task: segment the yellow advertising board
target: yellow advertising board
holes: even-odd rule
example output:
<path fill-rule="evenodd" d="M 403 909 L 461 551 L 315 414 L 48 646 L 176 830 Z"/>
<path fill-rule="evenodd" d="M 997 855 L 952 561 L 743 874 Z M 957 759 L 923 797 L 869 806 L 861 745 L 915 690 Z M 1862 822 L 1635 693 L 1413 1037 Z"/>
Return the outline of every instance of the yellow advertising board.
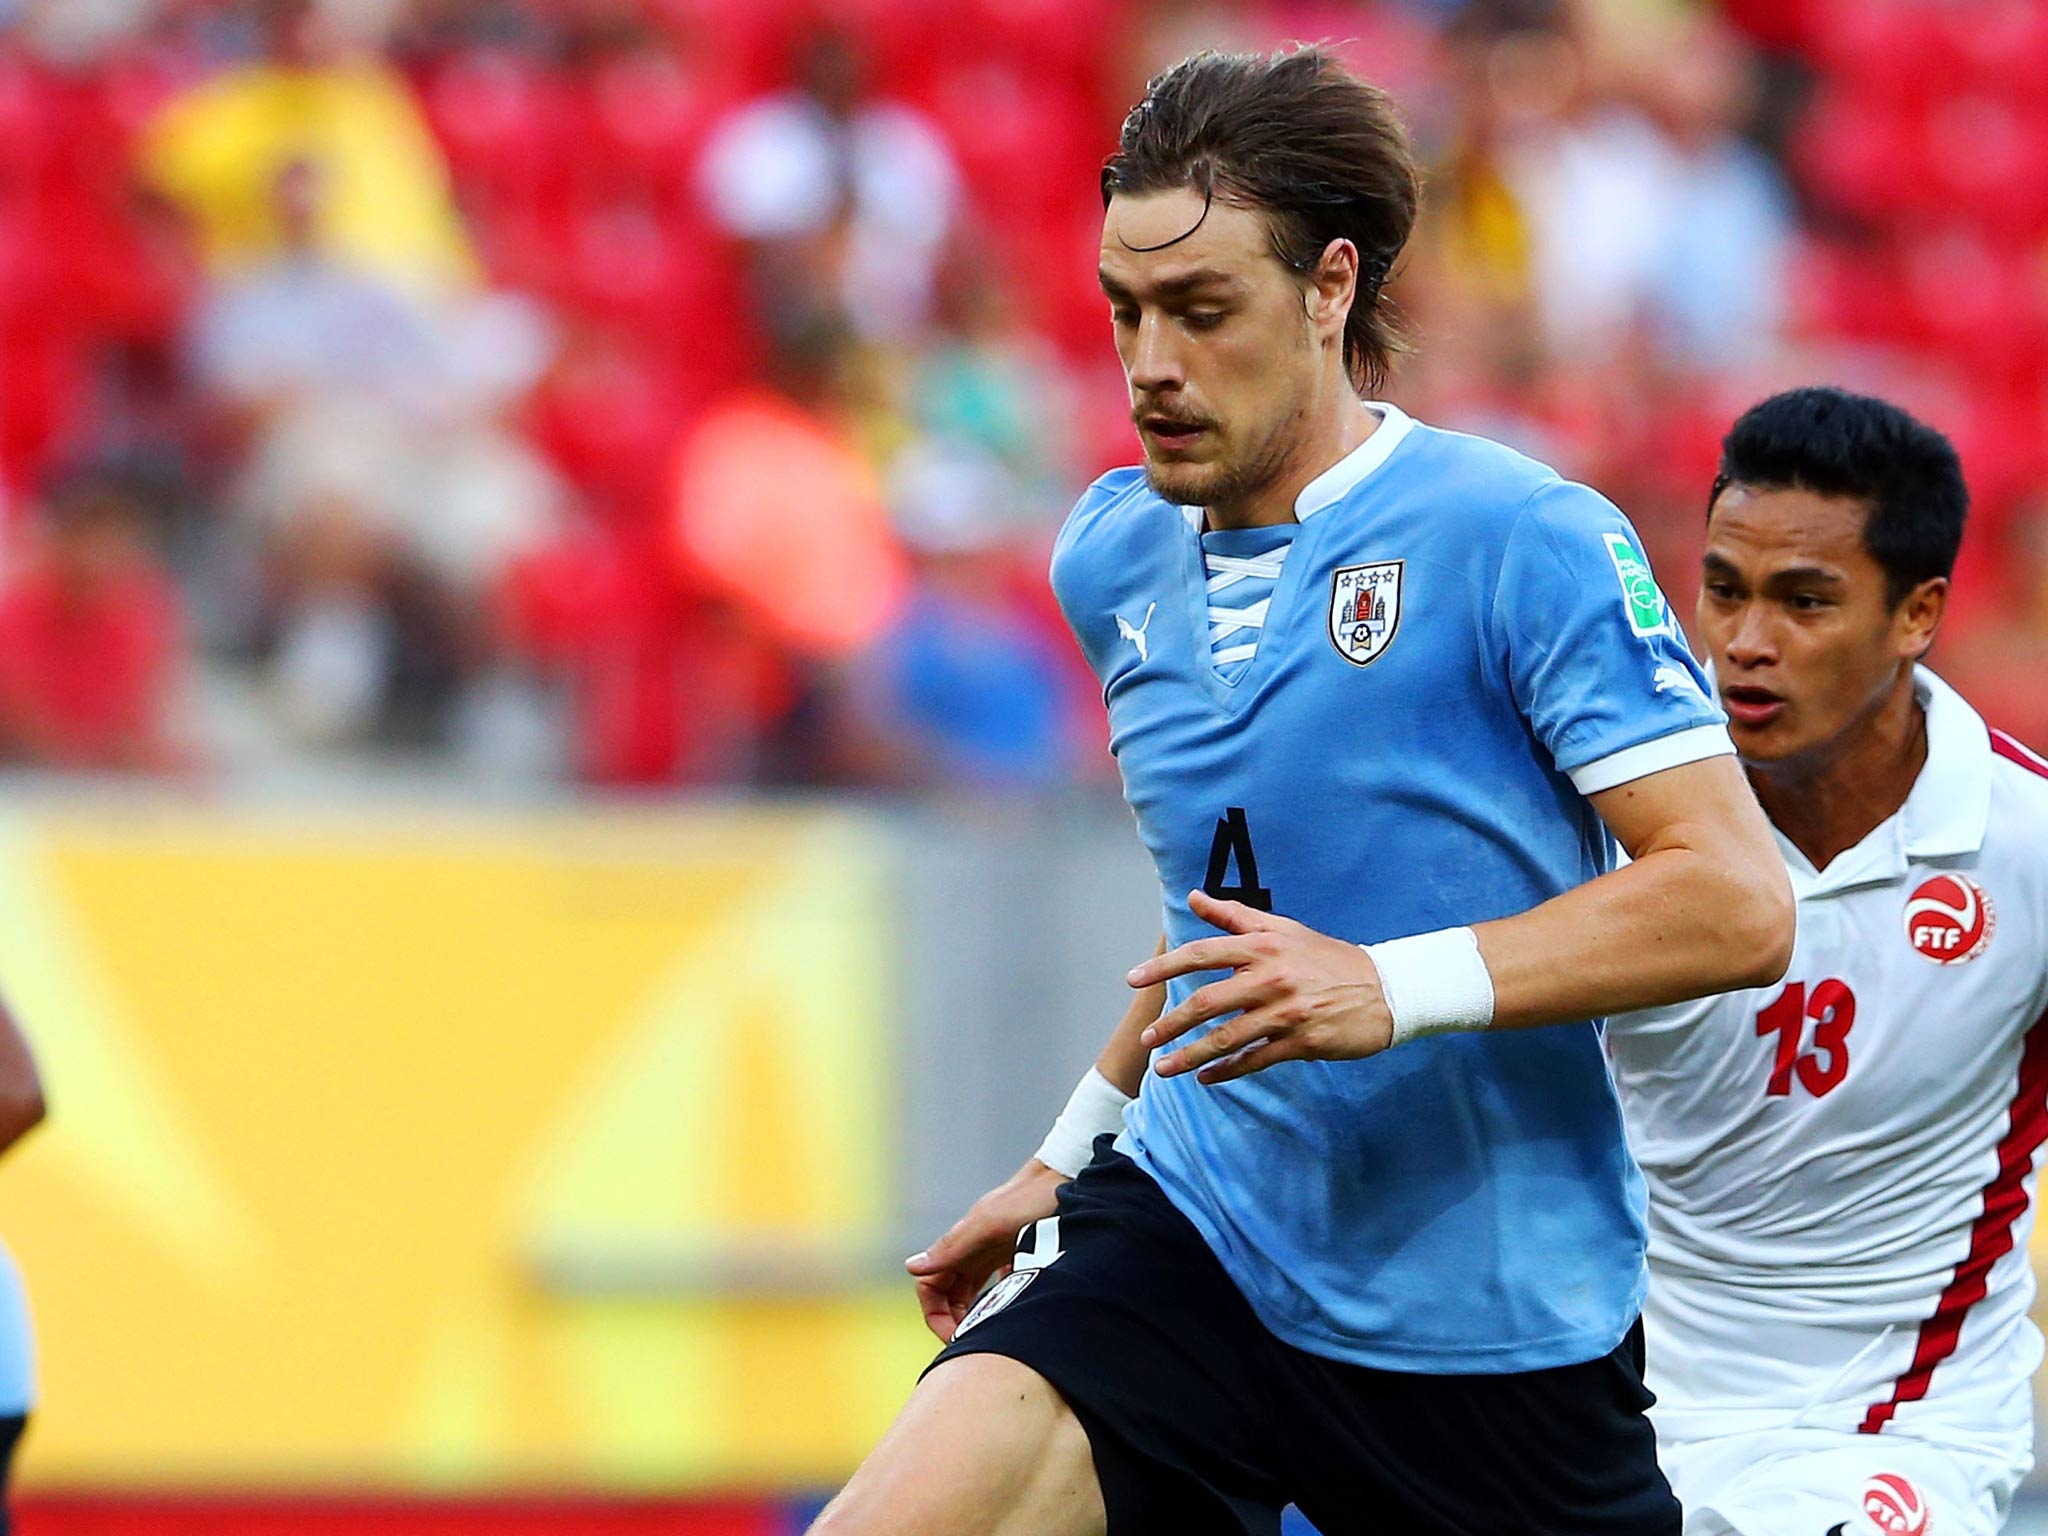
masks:
<path fill-rule="evenodd" d="M 883 858 L 865 822 L 827 811 L 293 814 L 93 807 L 14 814 L 0 825 L 0 980 L 44 1063 L 52 1119 L 0 1167 L 0 1226 L 26 1274 L 36 1313 L 43 1397 L 24 1472 L 30 1484 L 344 1483 L 437 1488 L 518 1485 L 685 1488 L 783 1485 L 836 1479 L 875 1438 L 929 1352 L 912 1299 L 883 1262 L 891 1181 L 890 944 Z"/>

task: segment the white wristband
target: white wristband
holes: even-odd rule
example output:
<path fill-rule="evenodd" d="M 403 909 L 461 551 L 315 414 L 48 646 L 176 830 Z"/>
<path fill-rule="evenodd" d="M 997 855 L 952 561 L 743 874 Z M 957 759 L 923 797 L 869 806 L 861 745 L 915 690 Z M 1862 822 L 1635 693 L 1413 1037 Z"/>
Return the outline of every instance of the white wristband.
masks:
<path fill-rule="evenodd" d="M 1092 1160 L 1094 1140 L 1101 1135 L 1121 1131 L 1123 1110 L 1132 1100 L 1093 1067 L 1080 1081 L 1035 1155 L 1037 1161 L 1071 1178 Z"/>
<path fill-rule="evenodd" d="M 1472 928 L 1460 926 L 1363 947 L 1374 962 L 1393 1021 L 1393 1045 L 1412 1039 L 1446 1033 L 1484 1030 L 1492 1023 L 1495 1001 L 1493 984 Z"/>

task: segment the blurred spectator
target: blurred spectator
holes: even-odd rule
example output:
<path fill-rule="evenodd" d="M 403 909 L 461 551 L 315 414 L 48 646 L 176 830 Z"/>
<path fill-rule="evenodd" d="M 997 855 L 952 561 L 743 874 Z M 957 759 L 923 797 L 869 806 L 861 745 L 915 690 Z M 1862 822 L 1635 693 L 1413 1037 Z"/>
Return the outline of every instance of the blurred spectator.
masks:
<path fill-rule="evenodd" d="M 873 642 L 900 610 L 908 585 L 903 555 L 891 529 L 881 478 L 861 448 L 862 388 L 870 378 L 848 331 L 829 317 L 815 316 L 774 342 L 766 382 L 741 389 L 715 405 L 685 434 L 675 454 L 668 540 L 681 588 L 700 608 L 678 667 L 689 693 L 686 756 L 700 770 L 744 778 L 811 777 L 818 771 L 814 693 L 831 665 Z"/>
<path fill-rule="evenodd" d="M 871 95 L 860 45 L 845 31 L 825 27 L 808 34 L 799 48 L 796 86 L 744 106 L 715 130 L 702 165 L 702 193 L 722 229 L 751 248 L 756 308 L 771 329 L 808 301 L 838 306 L 865 335 L 903 336 L 921 322 L 929 310 L 934 267 L 956 213 L 960 179 L 952 154 L 929 120 L 910 106 Z"/>
<path fill-rule="evenodd" d="M 68 63 L 90 60 L 143 27 L 162 7 L 162 0 L 9 0 L 0 7 L 0 26 L 22 21 L 31 46 L 44 57 Z"/>
<path fill-rule="evenodd" d="M 2048 231 L 2028 26 L 1931 5 L 1844 10 L 1841 27 L 1771 25 L 1770 8 L 1649 0 L 1422 0 L 1360 8 L 1335 0 L 1037 0 L 1025 7 L 593 0 L 0 0 L 12 51 L 0 55 L 0 477 L 18 486 L 68 458 L 143 460 L 177 492 L 172 558 L 203 646 L 197 689 L 232 765 L 406 748 L 467 774 L 639 784 L 843 778 L 901 784 L 1042 784 L 1098 766 L 1099 707 L 1054 662 L 1073 658 L 1044 590 L 1041 544 L 1089 471 L 1136 456 L 1089 259 L 1100 214 L 1090 173 L 1147 70 L 1193 49 L 1328 35 L 1403 104 L 1433 164 L 1424 224 L 1394 277 L 1420 344 L 1388 392 L 1427 419 L 1509 440 L 1615 497 L 1682 585 L 1720 432 L 1741 406 L 1778 384 L 1826 376 L 1901 398 L 1958 437 L 1979 503 L 1942 659 L 2001 722 L 2038 736 L 2048 583 L 2042 242 Z M 121 539 L 63 532 L 56 516 L 7 588 L 9 623 L 38 638 L 9 646 L 0 671 L 49 681 L 66 655 L 175 653 L 177 608 L 142 544 L 128 577 L 76 580 Z M 56 706 L 11 704 L 12 752 L 59 758 Z M 131 711 L 143 665 L 106 668 L 108 717 Z M 1810 213 L 1796 231 L 1774 150 L 1788 142 Z M 1762 71 L 1728 19 L 1774 50 L 1775 107 L 1756 104 Z M 457 192 L 496 286 L 479 284 Z M 398 32 L 405 74 L 376 42 Z"/>
<path fill-rule="evenodd" d="M 1753 64 L 1731 33 L 1709 16 L 1654 30 L 1654 47 L 1632 32 L 1594 38 L 1576 57 L 1547 50 L 1554 62 L 1572 71 L 1578 83 L 1551 96 L 1552 113 L 1532 116 L 1515 126 L 1502 163 L 1529 229 L 1533 287 L 1551 345 L 1568 358 L 1600 356 L 1630 327 L 1646 326 L 1674 363 L 1706 369 L 1769 356 L 1777 339 L 1791 226 L 1791 204 L 1770 162 L 1737 135 Z M 1490 44 L 1494 50 L 1521 46 L 1512 38 Z"/>
<path fill-rule="evenodd" d="M 377 274 L 336 258 L 319 244 L 324 171 L 316 163 L 299 159 L 284 166 L 275 177 L 273 207 L 278 240 L 275 252 L 225 276 L 200 309 L 194 329 L 192 367 L 198 382 L 238 415 L 255 424 L 310 398 L 347 392 L 395 408 L 417 408 L 432 403 L 440 361 L 423 312 L 412 299 Z"/>
<path fill-rule="evenodd" d="M 1423 238 L 1413 243 L 1403 263 L 1404 271 L 1424 266 L 1442 277 L 1429 296 L 1436 305 L 1462 301 L 1509 311 L 1523 308 L 1534 300 L 1530 218 L 1510 181 L 1507 157 L 1520 135 L 1560 114 L 1576 87 L 1579 58 L 1566 37 L 1549 28 L 1521 27 L 1498 33 L 1475 24 L 1453 33 L 1444 68 L 1450 106 L 1434 158 Z"/>
<path fill-rule="evenodd" d="M 320 245 L 417 293 L 444 290 L 473 280 L 475 265 L 452 202 L 446 165 L 404 80 L 373 54 L 351 54 L 330 10 L 312 0 L 262 0 L 256 8 L 264 56 L 219 74 L 175 98 L 150 127 L 141 155 L 146 179 L 191 218 L 211 268 L 228 273 L 277 252 L 282 240 L 273 194 L 282 171 L 300 161 L 318 166 L 327 189 L 317 227 Z"/>
<path fill-rule="evenodd" d="M 166 770 L 179 764 L 169 719 L 180 666 L 181 624 L 179 601 L 145 534 L 146 517 L 134 491 L 119 475 L 91 472 L 66 478 L 51 495 L 28 557 L 0 588 L 0 755 L 10 762 L 68 769 Z"/>
<path fill-rule="evenodd" d="M 852 436 L 856 355 L 851 339 L 830 319 L 818 318 L 777 342 L 766 386 L 749 386 L 711 409 L 685 437 L 677 456 L 673 537 L 684 571 L 734 603 L 778 642 L 801 656 L 826 658 L 843 655 L 871 640 L 894 616 L 905 594 L 905 574 L 879 479 Z"/>
<path fill-rule="evenodd" d="M 912 554 L 913 576 L 908 598 L 887 629 L 847 666 L 833 756 L 840 771 L 862 781 L 900 787 L 995 789 L 1050 788 L 1075 777 L 1085 698 L 1077 699 L 1061 646 L 1020 599 L 1016 493 L 1001 463 L 975 450 L 931 444 L 905 455 L 892 486 L 897 526 Z M 1035 578 L 1043 558 L 1033 558 L 1028 567 Z"/>
<path fill-rule="evenodd" d="M 275 185 L 276 254 L 224 276 L 200 310 L 191 349 L 195 376 L 214 396 L 237 517 L 226 536 L 254 541 L 260 590 L 240 598 L 271 658 L 272 701 L 292 736 L 305 743 L 443 745 L 466 682 L 487 660 L 473 644 L 490 592 L 511 560 L 555 534 L 563 492 L 532 450 L 504 432 L 497 418 L 529 386 L 545 361 L 546 344 L 517 305 L 460 293 L 429 301 L 318 242 L 328 177 L 313 161 L 292 161 L 279 170 Z"/>
<path fill-rule="evenodd" d="M 1646 106 L 1663 131 L 1673 159 L 1673 200 L 1651 276 L 1651 297 L 1666 355 L 1696 369 L 1753 365 L 1776 353 L 1784 326 L 1787 272 L 1794 229 L 1794 207 L 1779 170 L 1742 132 L 1756 111 L 1760 82 L 1756 60 L 1724 23 L 1712 15 L 1692 14 L 1670 28 L 1658 46 L 1640 59 Z"/>
<path fill-rule="evenodd" d="M 294 736 L 307 744 L 444 747 L 464 690 L 488 665 L 485 604 L 507 563 L 552 537 L 560 517 L 561 487 L 532 453 L 485 419 L 434 418 L 418 421 L 341 396 L 283 414 L 263 437 L 235 496 L 241 536 L 253 538 L 263 557 L 257 572 L 260 649 L 270 657 L 273 702 Z"/>
<path fill-rule="evenodd" d="M 932 330 L 914 365 L 909 404 L 912 420 L 924 433 L 948 443 L 972 446 L 996 460 L 1024 493 L 1013 499 L 1018 518 L 1057 518 L 1065 513 L 1073 470 L 1068 427 L 1072 409 L 1070 389 L 1052 351 L 1022 323 L 1017 308 L 992 269 L 995 253 L 957 244 L 938 273 Z"/>

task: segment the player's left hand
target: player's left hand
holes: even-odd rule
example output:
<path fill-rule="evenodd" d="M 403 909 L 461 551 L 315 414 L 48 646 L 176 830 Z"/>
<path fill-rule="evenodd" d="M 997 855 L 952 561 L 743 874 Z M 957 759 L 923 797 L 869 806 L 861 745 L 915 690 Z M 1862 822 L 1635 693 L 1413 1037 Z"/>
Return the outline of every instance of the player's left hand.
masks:
<path fill-rule="evenodd" d="M 1357 1059 L 1384 1051 L 1392 1040 L 1392 1019 L 1373 962 L 1362 947 L 1323 935 L 1302 924 L 1197 890 L 1188 896 L 1192 913 L 1224 931 L 1219 937 L 1196 940 L 1141 964 L 1126 976 L 1132 988 L 1142 988 L 1192 973 L 1229 968 L 1231 976 L 1205 984 L 1159 1018 L 1140 1038 L 1148 1049 L 1175 1039 L 1202 1023 L 1234 1012 L 1240 1015 L 1155 1062 L 1161 1077 L 1196 1071 L 1202 1083 L 1223 1083 L 1289 1059 Z"/>

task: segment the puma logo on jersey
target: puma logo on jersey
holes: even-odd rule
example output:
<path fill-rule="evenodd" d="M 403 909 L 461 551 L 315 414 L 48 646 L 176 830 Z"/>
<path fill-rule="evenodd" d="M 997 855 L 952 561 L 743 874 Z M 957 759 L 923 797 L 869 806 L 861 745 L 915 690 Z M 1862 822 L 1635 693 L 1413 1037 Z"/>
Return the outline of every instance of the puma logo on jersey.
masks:
<path fill-rule="evenodd" d="M 1148 660 L 1148 644 L 1146 632 L 1157 606 L 1155 602 L 1147 607 L 1143 622 L 1134 628 L 1122 615 L 1116 615 L 1116 623 L 1121 638 L 1130 642 L 1135 646 L 1141 663 Z"/>
<path fill-rule="evenodd" d="M 1662 664 L 1657 667 L 1653 675 L 1655 693 L 1661 694 L 1667 691 L 1676 691 L 1704 699 L 1704 694 L 1692 675 L 1679 666 L 1671 664 Z"/>

